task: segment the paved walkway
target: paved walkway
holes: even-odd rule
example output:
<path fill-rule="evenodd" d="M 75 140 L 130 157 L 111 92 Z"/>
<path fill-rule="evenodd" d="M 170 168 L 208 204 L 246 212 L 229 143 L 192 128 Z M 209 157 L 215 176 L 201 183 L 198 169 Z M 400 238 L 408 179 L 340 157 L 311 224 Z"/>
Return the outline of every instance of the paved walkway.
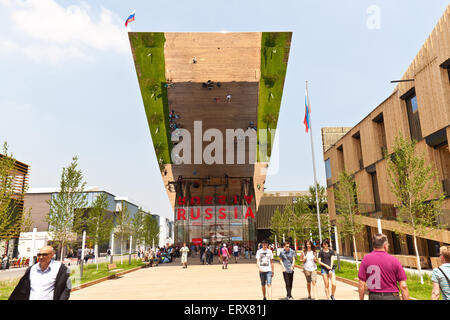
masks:
<path fill-rule="evenodd" d="M 140 270 L 127 274 L 117 280 L 109 280 L 71 293 L 71 300 L 90 300 L 94 299 L 109 300 L 132 300 L 147 299 L 156 300 L 160 299 L 169 300 L 181 300 L 185 299 L 202 300 L 261 300 L 262 296 L 258 271 L 255 263 L 231 263 L 227 270 L 222 270 L 220 264 L 207 265 L 191 265 L 186 269 L 182 269 L 179 258 L 175 263 Z M 273 280 L 273 300 L 285 299 L 286 293 L 280 265 L 275 262 L 275 274 Z M 303 272 L 296 269 L 292 294 L 295 299 L 307 299 L 306 281 Z M 358 299 L 357 288 L 337 281 L 336 300 L 347 300 Z M 326 299 L 322 278 L 318 276 L 318 299 Z M 192 263 L 198 260 L 190 258 Z"/>

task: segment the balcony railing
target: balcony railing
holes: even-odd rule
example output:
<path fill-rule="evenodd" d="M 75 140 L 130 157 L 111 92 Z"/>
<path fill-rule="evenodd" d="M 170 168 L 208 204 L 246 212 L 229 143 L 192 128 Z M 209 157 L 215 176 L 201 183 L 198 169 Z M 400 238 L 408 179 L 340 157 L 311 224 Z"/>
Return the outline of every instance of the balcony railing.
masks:
<path fill-rule="evenodd" d="M 378 218 L 386 220 L 397 220 L 398 214 L 398 209 L 392 204 L 381 204 L 377 205 L 373 203 L 371 204 L 358 204 L 359 209 L 359 213 L 364 216 L 375 218 Z M 450 209 L 442 209 L 442 213 L 438 217 L 436 222 L 445 229 L 450 230 Z"/>
<path fill-rule="evenodd" d="M 372 203 L 368 204 L 359 204 L 359 206 L 360 214 L 366 216 L 375 218 L 379 218 L 387 220 L 396 220 L 397 218 L 397 213 L 396 215 L 397 210 L 394 206 L 393 204 L 381 204 Z"/>

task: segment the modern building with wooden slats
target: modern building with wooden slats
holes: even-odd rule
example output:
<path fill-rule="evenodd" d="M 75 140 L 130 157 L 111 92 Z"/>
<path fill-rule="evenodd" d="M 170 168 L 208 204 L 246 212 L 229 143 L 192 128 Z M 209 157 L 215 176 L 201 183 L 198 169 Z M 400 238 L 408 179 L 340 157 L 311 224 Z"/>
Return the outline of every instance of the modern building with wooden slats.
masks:
<path fill-rule="evenodd" d="M 399 134 L 418 141 L 417 151 L 425 154 L 425 161 L 436 170 L 442 183 L 442 190 L 446 195 L 443 207 L 443 214 L 439 222 L 447 225 L 447 229 L 431 231 L 419 238 L 418 245 L 423 268 L 436 265 L 440 245 L 450 244 L 450 155 L 449 150 L 450 128 L 450 5 L 407 70 L 392 94 L 355 126 L 351 128 L 322 128 L 322 134 L 326 174 L 329 211 L 331 221 L 336 219 L 335 199 L 333 192 L 339 175 L 344 169 L 354 175 L 359 188 L 358 203 L 362 207 L 360 219 L 366 225 L 365 232 L 358 236 L 358 257 L 362 258 L 364 254 L 372 250 L 370 238 L 372 234 L 377 233 L 377 216 L 382 219 L 383 232 L 388 235 L 391 253 L 397 255 L 404 266 L 417 267 L 414 256 L 412 236 L 396 222 L 395 198 L 390 189 L 386 161 L 383 157 L 384 152 L 392 153 L 395 137 Z M 344 255 L 353 255 L 353 243 L 345 238 L 341 243 L 341 249 Z M 396 232 L 407 233 L 399 237 Z"/>
<path fill-rule="evenodd" d="M 26 191 L 26 187 L 28 186 L 29 172 L 29 165 L 22 162 L 16 160 L 12 174 L 14 178 L 12 184 L 15 191 L 13 197 L 16 201 L 15 206 L 15 210 L 17 210 L 17 214 L 23 214 L 24 210 L 24 200 L 23 196 Z M 6 254 L 11 257 L 16 256 L 17 254 L 17 248 L 18 244 L 19 234 L 7 243 L 0 239 L 0 251 L 1 255 Z M 4 155 L 0 153 L 0 159 L 4 157 Z"/>

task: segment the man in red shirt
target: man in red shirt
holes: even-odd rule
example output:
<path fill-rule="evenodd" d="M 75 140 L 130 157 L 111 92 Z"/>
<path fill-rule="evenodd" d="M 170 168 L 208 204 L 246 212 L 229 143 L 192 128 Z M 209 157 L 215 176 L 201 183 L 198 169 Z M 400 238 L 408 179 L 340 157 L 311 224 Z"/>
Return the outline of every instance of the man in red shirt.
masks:
<path fill-rule="evenodd" d="M 359 281 L 359 292 L 360 300 L 364 300 L 365 287 L 366 283 L 369 291 L 369 300 L 400 300 L 397 284 L 399 282 L 402 298 L 404 300 L 409 300 L 409 293 L 406 281 L 407 279 L 406 274 L 400 262 L 394 257 L 388 254 L 388 250 L 389 244 L 386 235 L 382 234 L 377 234 L 373 236 L 373 251 L 365 256 L 361 263 L 358 275 Z"/>

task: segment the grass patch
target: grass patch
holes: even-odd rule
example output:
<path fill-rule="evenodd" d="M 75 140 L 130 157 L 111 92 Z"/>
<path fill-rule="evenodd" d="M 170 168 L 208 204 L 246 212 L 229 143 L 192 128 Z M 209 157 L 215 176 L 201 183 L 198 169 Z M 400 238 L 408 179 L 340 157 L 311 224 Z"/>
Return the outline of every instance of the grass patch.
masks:
<path fill-rule="evenodd" d="M 79 268 L 71 271 L 71 278 L 73 287 L 77 286 L 84 283 L 92 281 L 120 272 L 135 268 L 143 265 L 141 260 L 132 259 L 130 264 L 128 264 L 128 258 L 124 258 L 124 264 L 116 263 L 115 262 L 117 269 L 123 269 L 115 272 L 108 271 L 107 267 L 108 263 L 100 263 L 97 271 L 97 265 L 93 263 L 91 264 L 84 265 L 83 270 L 83 276 L 80 282 L 79 275 Z"/>
<path fill-rule="evenodd" d="M 0 281 L 0 300 L 7 300 L 18 283 L 20 279 L 20 277 L 12 280 L 3 281 Z"/>
<path fill-rule="evenodd" d="M 261 77 L 259 89 L 258 116 L 258 121 L 257 125 L 258 129 L 276 129 L 280 108 L 283 90 L 292 33 L 288 32 L 262 32 L 261 48 Z M 268 132 L 268 137 L 258 137 L 260 145 L 267 144 L 267 155 L 260 155 L 258 151 L 258 161 L 269 162 L 273 142 Z"/>
<path fill-rule="evenodd" d="M 172 147 L 170 130 L 168 117 L 169 113 L 167 94 L 165 69 L 164 46 L 165 40 L 164 33 L 160 32 L 151 33 L 145 32 L 133 33 L 132 31 L 129 36 L 131 46 L 141 93 L 148 123 L 156 155 L 161 167 L 161 164 L 167 164 L 171 163 L 170 153 Z"/>

